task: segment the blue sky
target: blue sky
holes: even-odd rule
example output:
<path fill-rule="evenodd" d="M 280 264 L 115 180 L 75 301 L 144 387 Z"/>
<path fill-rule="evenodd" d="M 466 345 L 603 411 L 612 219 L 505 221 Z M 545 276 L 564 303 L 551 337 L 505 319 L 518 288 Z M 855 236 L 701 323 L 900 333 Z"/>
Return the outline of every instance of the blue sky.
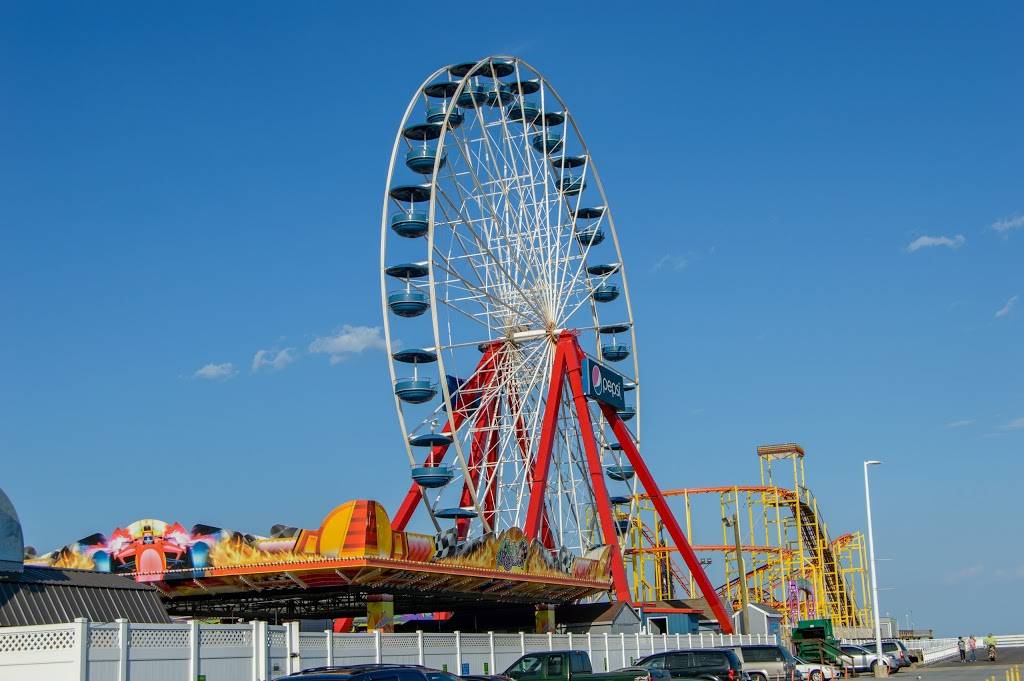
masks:
<path fill-rule="evenodd" d="M 138 5 L 6 4 L 0 11 L 0 228 L 1 483 L 22 514 L 28 541 L 44 549 L 145 516 L 264 532 L 276 521 L 314 527 L 335 503 L 367 495 L 394 506 L 408 479 L 380 344 L 377 263 L 380 197 L 395 128 L 416 85 L 437 66 L 496 53 L 520 54 L 544 72 L 573 110 L 603 175 L 630 275 L 646 395 L 645 454 L 665 487 L 755 482 L 757 444 L 796 440 L 807 448 L 809 477 L 834 533 L 864 526 L 860 461 L 881 457 L 874 484 L 883 610 L 948 633 L 1018 629 L 1024 582 L 1019 497 L 1024 465 L 1024 111 L 1019 39 L 1024 13 L 1020 3 L 872 3 L 668 4 L 625 15 L 620 5 L 424 9 L 423 3 L 351 9 L 340 3 Z"/>

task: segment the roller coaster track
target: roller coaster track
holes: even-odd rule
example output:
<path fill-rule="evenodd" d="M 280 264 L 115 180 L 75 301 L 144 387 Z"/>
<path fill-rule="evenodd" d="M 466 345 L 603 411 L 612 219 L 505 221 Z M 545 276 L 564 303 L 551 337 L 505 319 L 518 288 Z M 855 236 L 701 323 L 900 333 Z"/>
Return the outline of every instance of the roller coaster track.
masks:
<path fill-rule="evenodd" d="M 664 497 L 691 496 L 706 494 L 719 494 L 758 493 L 766 504 L 772 499 L 779 507 L 787 510 L 799 531 L 805 552 L 819 563 L 825 594 L 821 594 L 841 620 L 856 625 L 860 623 L 857 606 L 846 585 L 841 566 L 835 552 L 849 535 L 842 535 L 834 543 L 829 540 L 824 524 L 817 514 L 813 497 L 808 489 L 801 487 L 800 495 L 792 489 L 769 485 L 745 485 L 676 489 L 663 491 Z M 642 528 L 647 547 L 632 547 L 628 552 L 661 554 L 674 551 L 673 547 L 659 545 L 646 527 Z M 730 593 L 730 589 L 737 589 L 741 579 L 749 580 L 758 573 L 767 569 L 767 564 L 748 570 L 746 575 L 733 578 L 717 589 L 720 595 Z M 791 547 L 745 546 L 745 550 L 765 552 L 793 552 Z M 706 546 L 694 545 L 694 551 L 712 551 L 725 553 L 736 550 L 731 546 Z M 679 584 L 686 584 L 669 560 L 671 576 Z"/>

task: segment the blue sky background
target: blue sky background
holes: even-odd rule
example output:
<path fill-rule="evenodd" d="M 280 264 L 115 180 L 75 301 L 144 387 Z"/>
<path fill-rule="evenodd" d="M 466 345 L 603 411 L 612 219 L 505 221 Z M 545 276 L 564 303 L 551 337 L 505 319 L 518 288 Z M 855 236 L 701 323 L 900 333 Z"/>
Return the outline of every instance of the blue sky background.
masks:
<path fill-rule="evenodd" d="M 264 532 L 276 521 L 313 527 L 336 502 L 371 495 L 393 508 L 408 481 L 383 355 L 369 333 L 331 354 L 310 352 L 349 327 L 379 326 L 377 261 L 380 200 L 390 146 L 405 104 L 422 78 L 440 65 L 496 53 L 520 54 L 547 75 L 573 110 L 603 175 L 630 275 L 645 388 L 645 453 L 664 487 L 756 482 L 756 445 L 791 440 L 806 446 L 809 477 L 834 534 L 864 526 L 861 460 L 881 457 L 874 484 L 883 611 L 947 633 L 1019 630 L 1024 587 L 1020 492 L 1024 469 L 1024 215 L 1024 94 L 1020 40 L 1024 9 L 1019 3 L 668 4 L 625 12 L 626 5 L 478 6 L 316 3 L 6 4 L 0 10 L 0 313 L 0 483 L 18 506 L 29 542 L 44 550 L 145 516 Z M 205 365 L 230 364 L 229 377 L 195 377 Z M 277 365 L 252 366 L 257 351 Z"/>

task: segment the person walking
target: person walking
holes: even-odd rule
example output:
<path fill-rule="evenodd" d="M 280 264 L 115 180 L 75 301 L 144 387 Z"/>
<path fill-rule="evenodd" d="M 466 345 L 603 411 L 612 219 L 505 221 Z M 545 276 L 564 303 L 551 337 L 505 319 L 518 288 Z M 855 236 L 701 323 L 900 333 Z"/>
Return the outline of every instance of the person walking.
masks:
<path fill-rule="evenodd" d="M 969 662 L 973 663 L 977 661 L 976 652 L 977 642 L 975 636 L 971 635 L 968 640 L 968 658 Z"/>
<path fill-rule="evenodd" d="M 963 637 L 960 636 L 957 643 L 960 661 L 962 663 L 966 662 L 966 643 Z"/>

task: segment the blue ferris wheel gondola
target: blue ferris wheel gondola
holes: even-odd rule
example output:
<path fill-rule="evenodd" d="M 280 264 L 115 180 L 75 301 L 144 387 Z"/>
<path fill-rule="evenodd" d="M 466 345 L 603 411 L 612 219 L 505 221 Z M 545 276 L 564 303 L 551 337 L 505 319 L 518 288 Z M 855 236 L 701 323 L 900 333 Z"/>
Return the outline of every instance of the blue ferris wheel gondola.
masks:
<path fill-rule="evenodd" d="M 568 155 L 560 157 L 555 157 L 551 159 L 552 166 L 556 169 L 568 169 L 577 168 L 586 164 L 587 160 L 587 155 Z M 576 212 L 576 218 L 585 217 L 578 214 L 582 211 L 593 210 L 580 208 Z M 599 217 L 599 214 L 591 217 Z"/>
<path fill-rule="evenodd" d="M 406 164 L 409 169 L 420 174 L 429 175 L 434 172 L 434 167 L 437 156 L 437 152 L 436 148 L 430 147 L 412 148 L 406 155 Z M 446 163 L 446 154 L 442 153 L 438 167 L 439 169 L 444 167 Z"/>
<path fill-rule="evenodd" d="M 627 407 L 627 408 L 622 410 L 618 410 L 617 413 L 620 419 L 625 422 L 633 419 L 636 415 L 635 409 Z"/>
<path fill-rule="evenodd" d="M 513 93 L 509 90 L 505 84 L 499 84 L 496 89 L 490 89 L 487 94 L 487 104 L 492 107 L 506 106 L 512 102 L 514 98 Z"/>
<path fill-rule="evenodd" d="M 428 97 L 432 97 L 438 99 L 447 99 L 453 97 L 460 84 L 455 81 L 446 81 L 429 84 L 424 87 L 423 91 Z"/>
<path fill-rule="evenodd" d="M 436 518 L 457 520 L 462 519 L 469 519 L 476 518 L 478 514 L 475 510 L 472 509 L 456 507 L 457 508 L 448 508 L 435 511 L 434 515 Z"/>
<path fill-rule="evenodd" d="M 457 105 L 463 108 L 475 108 L 487 104 L 487 88 L 483 85 L 471 83 L 467 83 L 461 94 L 457 98 Z"/>
<path fill-rule="evenodd" d="M 563 176 L 556 183 L 560 192 L 565 195 L 572 196 L 581 193 L 587 186 L 585 181 L 582 176 Z"/>
<path fill-rule="evenodd" d="M 629 346 L 621 343 L 609 343 L 601 346 L 602 353 L 602 357 L 607 360 L 613 362 L 618 362 L 624 360 L 629 356 L 630 350 Z"/>
<path fill-rule="evenodd" d="M 424 236 L 428 233 L 429 229 L 428 215 L 424 212 L 407 211 L 391 215 L 390 225 L 392 230 L 397 234 L 405 238 L 416 238 Z"/>
<path fill-rule="evenodd" d="M 389 195 L 397 201 L 412 203 L 423 202 L 429 200 L 431 195 L 431 188 L 429 184 L 418 184 L 414 185 L 400 185 L 392 187 L 389 191 Z"/>
<path fill-rule="evenodd" d="M 611 504 L 616 505 L 622 505 L 631 503 L 633 497 L 625 495 L 616 495 L 609 498 Z"/>
<path fill-rule="evenodd" d="M 437 362 L 437 353 L 431 350 L 421 349 L 405 349 L 392 353 L 392 358 L 396 361 L 404 363 L 419 364 L 425 364 Z"/>
<path fill-rule="evenodd" d="M 416 124 L 406 127 L 403 131 L 403 136 L 410 140 L 423 141 L 435 140 L 441 135 L 442 126 L 438 123 L 429 122 Z"/>
<path fill-rule="evenodd" d="M 559 134 L 555 133 L 542 134 L 538 133 L 531 138 L 531 146 L 538 152 L 551 154 L 560 151 L 563 145 L 563 139 Z"/>
<path fill-rule="evenodd" d="M 442 105 L 429 107 L 427 111 L 426 120 L 430 123 L 443 124 L 447 116 L 448 125 L 451 130 L 457 128 L 464 122 L 464 115 L 461 110 L 456 107 L 448 105 Z"/>
<path fill-rule="evenodd" d="M 587 272 L 593 276 L 606 276 L 614 273 L 618 271 L 621 266 L 617 263 L 610 263 L 606 264 L 598 264 L 587 267 Z"/>
<path fill-rule="evenodd" d="M 391 311 L 399 317 L 408 318 L 418 317 L 426 312 L 430 308 L 429 296 L 425 292 L 413 289 L 408 290 L 396 291 L 388 293 L 388 306 Z"/>
<path fill-rule="evenodd" d="M 599 286 L 595 287 L 592 296 L 595 301 L 603 303 L 611 302 L 618 298 L 619 294 L 619 289 L 616 285 L 610 284 L 602 284 Z"/>
<path fill-rule="evenodd" d="M 630 519 L 619 519 L 615 521 L 616 529 L 617 533 L 621 535 L 628 533 L 630 526 Z"/>
<path fill-rule="evenodd" d="M 606 467 L 606 473 L 610 479 L 618 481 L 627 481 L 633 478 L 635 474 L 634 468 L 632 466 L 624 465 L 611 465 Z"/>
<path fill-rule="evenodd" d="M 451 445 L 454 439 L 449 435 L 445 433 L 426 433 L 409 438 L 410 445 L 414 447 L 436 447 Z"/>
<path fill-rule="evenodd" d="M 540 115 L 539 107 L 533 102 L 526 101 L 514 103 L 510 106 L 507 113 L 508 120 L 519 121 L 529 124 L 534 123 Z"/>
<path fill-rule="evenodd" d="M 385 269 L 385 273 L 389 276 L 402 280 L 415 279 L 426 277 L 429 271 L 428 263 L 424 262 L 411 262 L 407 263 L 401 263 L 389 266 Z"/>
<path fill-rule="evenodd" d="M 598 332 L 602 334 L 614 334 L 623 333 L 629 330 L 631 324 L 624 322 L 617 323 L 608 324 L 598 327 Z"/>
<path fill-rule="evenodd" d="M 538 120 L 538 124 L 548 127 L 554 127 L 563 124 L 565 120 L 565 116 L 563 112 L 546 112 L 540 115 Z"/>
<path fill-rule="evenodd" d="M 451 66 L 447 69 L 453 77 L 462 78 L 468 75 L 500 78 L 510 75 L 514 72 L 515 68 L 513 64 L 506 60 L 490 60 L 479 65 L 475 62 L 465 62 Z"/>
<path fill-rule="evenodd" d="M 590 246 L 595 246 L 603 242 L 604 238 L 604 232 L 596 227 L 591 227 L 578 230 L 576 234 L 577 239 L 581 245 L 585 247 Z"/>
<path fill-rule="evenodd" d="M 434 489 L 443 487 L 449 483 L 454 477 L 454 473 L 449 466 L 419 466 L 411 468 L 411 476 L 416 484 L 422 487 Z"/>
<path fill-rule="evenodd" d="M 394 392 L 399 399 L 405 402 L 413 404 L 421 404 L 430 401 L 436 396 L 438 391 L 437 386 L 428 379 L 412 378 L 403 378 L 395 381 L 394 388 Z"/>
<path fill-rule="evenodd" d="M 526 80 L 519 80 L 506 83 L 511 92 L 522 95 L 529 95 L 537 93 L 540 89 L 540 81 L 537 79 L 528 79 Z"/>
<path fill-rule="evenodd" d="M 605 209 L 602 205 L 597 207 L 581 207 L 572 212 L 573 216 L 578 219 L 594 219 L 599 218 L 604 214 Z"/>

